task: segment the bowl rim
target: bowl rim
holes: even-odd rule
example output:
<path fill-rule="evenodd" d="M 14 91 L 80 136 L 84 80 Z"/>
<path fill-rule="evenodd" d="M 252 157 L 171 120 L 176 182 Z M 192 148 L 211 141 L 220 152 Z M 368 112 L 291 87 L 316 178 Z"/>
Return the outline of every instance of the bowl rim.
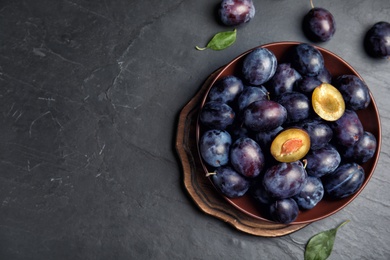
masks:
<path fill-rule="evenodd" d="M 199 112 L 204 105 L 206 101 L 211 88 L 215 83 L 225 72 L 233 64 L 257 48 L 265 48 L 279 46 L 285 46 L 287 45 L 291 47 L 303 43 L 310 44 L 322 53 L 326 53 L 335 58 L 341 62 L 358 77 L 364 82 L 365 82 L 362 76 L 345 60 L 336 54 L 320 46 L 310 43 L 295 41 L 278 41 L 264 44 L 254 47 L 240 54 L 226 64 L 222 66 L 211 82 L 204 94 L 199 105 Z M 324 219 L 342 210 L 354 200 L 364 189 L 367 185 L 375 171 L 377 164 L 379 160 L 382 142 L 382 128 L 379 111 L 372 93 L 367 84 L 373 108 L 378 125 L 377 149 L 372 159 L 372 167 L 369 173 L 365 173 L 365 179 L 361 187 L 353 194 L 347 197 L 345 202 L 338 208 L 318 217 L 312 218 L 309 220 L 294 221 L 288 224 L 290 225 L 299 224 L 305 224 L 312 223 L 316 221 Z M 222 196 L 234 207 L 246 214 L 254 218 L 264 221 L 280 224 L 280 223 L 271 220 L 254 214 L 244 209 L 235 203 L 229 198 L 218 191 L 210 178 L 208 178 L 212 185 L 219 193 Z M 207 167 L 200 153 L 199 145 L 200 135 L 200 124 L 199 113 L 198 113 L 196 125 L 196 142 L 197 152 L 204 172 L 207 173 L 208 171 Z"/>

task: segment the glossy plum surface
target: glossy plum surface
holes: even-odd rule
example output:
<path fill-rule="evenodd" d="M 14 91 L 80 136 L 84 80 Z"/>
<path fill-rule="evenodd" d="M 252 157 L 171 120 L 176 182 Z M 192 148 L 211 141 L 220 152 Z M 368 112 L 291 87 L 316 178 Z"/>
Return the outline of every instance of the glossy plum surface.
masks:
<path fill-rule="evenodd" d="M 364 42 L 365 48 L 368 54 L 374 57 L 379 58 L 390 58 L 390 23 L 385 21 L 380 22 L 376 23 L 367 31 Z"/>
<path fill-rule="evenodd" d="M 299 209 L 297 204 L 295 200 L 291 198 L 287 198 L 285 199 L 277 200 L 270 205 L 270 214 L 273 220 L 274 220 L 280 223 L 287 224 L 288 224 L 294 221 L 297 217 L 299 213 Z"/>
<path fill-rule="evenodd" d="M 224 166 L 216 169 L 215 173 L 210 175 L 215 186 L 226 196 L 230 198 L 235 198 L 243 196 L 247 192 L 249 188 L 249 181 L 229 166 Z"/>
<path fill-rule="evenodd" d="M 342 165 L 335 171 L 333 173 L 326 176 L 322 179 L 325 191 L 331 197 L 335 199 L 339 199 L 344 198 L 353 194 L 360 188 L 363 183 L 365 176 L 364 170 L 361 166 L 356 163 L 347 163 Z"/>
<path fill-rule="evenodd" d="M 304 17 L 303 22 L 303 29 L 307 37 L 311 40 L 315 42 L 324 42 L 328 41 L 332 38 L 336 31 L 336 23 L 332 13 L 327 10 L 327 9 L 315 7 L 310 10 Z"/>
<path fill-rule="evenodd" d="M 272 52 L 265 48 L 260 47 L 253 50 L 247 54 L 243 61 L 242 70 L 242 74 L 249 84 L 254 85 L 260 85 L 266 82 L 275 74 L 277 67 L 277 60 L 275 56 Z"/>
<path fill-rule="evenodd" d="M 234 169 L 245 177 L 252 178 L 256 177 L 260 174 L 263 169 L 265 163 L 264 156 L 263 152 L 260 146 L 252 139 L 243 137 L 238 139 L 232 144 L 230 154 L 230 161 Z"/>
<path fill-rule="evenodd" d="M 201 138 L 199 143 L 200 153 L 204 161 L 211 166 L 216 167 L 222 166 L 227 164 L 229 160 L 230 144 L 231 146 L 232 140 L 230 135 L 227 131 L 219 130 L 212 129 L 214 130 L 209 130 L 204 133 Z"/>
<path fill-rule="evenodd" d="M 280 199 L 289 198 L 299 193 L 302 189 L 306 181 L 307 175 L 302 163 L 299 161 L 289 163 L 279 163 L 267 169 L 263 177 L 263 185 L 266 190 L 272 197 L 276 199 Z"/>
<path fill-rule="evenodd" d="M 212 87 L 209 92 L 208 97 L 208 101 L 219 101 L 225 103 L 229 103 L 235 100 L 238 96 L 243 90 L 244 86 L 241 79 L 235 76 L 231 75 L 224 77 L 217 81 Z"/>
<path fill-rule="evenodd" d="M 268 131 L 276 128 L 282 125 L 286 121 L 287 117 L 287 110 L 280 104 L 274 101 L 268 100 L 260 100 L 262 101 L 257 101 L 250 104 L 245 110 L 243 115 L 244 119 L 244 124 L 250 129 L 254 131 Z"/>
<path fill-rule="evenodd" d="M 324 190 L 323 185 L 320 179 L 316 177 L 310 176 L 308 176 L 306 182 L 303 187 L 301 191 L 296 195 L 295 194 L 294 199 L 297 203 L 300 208 L 305 209 L 311 209 L 315 207 L 322 199 L 324 195 Z"/>
<path fill-rule="evenodd" d="M 205 104 L 202 109 L 200 115 L 200 121 L 206 126 L 212 129 L 218 129 L 223 130 L 234 122 L 235 114 L 234 110 L 228 105 L 224 103 L 217 101 L 210 101 Z"/>
<path fill-rule="evenodd" d="M 222 23 L 226 25 L 231 26 L 240 25 L 249 22 L 255 15 L 255 7 L 252 0 L 223 0 L 220 5 L 218 12 L 219 17 Z"/>
<path fill-rule="evenodd" d="M 341 157 L 337 149 L 333 146 L 329 144 L 319 149 L 310 151 L 305 158 L 307 162 L 306 169 L 307 173 L 312 176 L 317 177 L 321 177 L 326 175 L 335 171 L 341 162 Z"/>
<path fill-rule="evenodd" d="M 354 75 L 341 75 L 335 79 L 334 83 L 333 83 L 335 87 L 339 90 L 343 97 L 347 108 L 354 110 L 358 110 L 367 108 L 371 101 L 369 90 L 365 82 L 364 83 L 361 79 Z"/>
<path fill-rule="evenodd" d="M 320 51 L 311 45 L 306 43 L 301 43 L 293 48 L 292 55 L 292 66 L 303 76 L 317 76 L 324 68 L 324 60 L 322 55 Z"/>

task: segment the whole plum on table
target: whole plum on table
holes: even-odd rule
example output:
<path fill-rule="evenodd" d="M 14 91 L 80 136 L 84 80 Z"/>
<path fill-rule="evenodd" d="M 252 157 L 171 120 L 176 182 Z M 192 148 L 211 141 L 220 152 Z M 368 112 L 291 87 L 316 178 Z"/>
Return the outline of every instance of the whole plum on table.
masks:
<path fill-rule="evenodd" d="M 382 21 L 373 25 L 367 32 L 365 36 L 364 42 L 365 48 L 369 55 L 378 58 L 390 58 L 390 23 Z"/>
<path fill-rule="evenodd" d="M 252 0 L 223 0 L 220 5 L 218 12 L 219 17 L 222 23 L 226 25 L 231 26 L 240 25 L 249 22 L 255 15 L 255 8 Z"/>
<path fill-rule="evenodd" d="M 309 39 L 315 42 L 324 42 L 328 41 L 332 38 L 336 31 L 336 23 L 334 18 L 331 12 L 324 8 L 314 7 L 311 0 L 312 8 L 304 17 L 302 24 L 304 32 Z"/>

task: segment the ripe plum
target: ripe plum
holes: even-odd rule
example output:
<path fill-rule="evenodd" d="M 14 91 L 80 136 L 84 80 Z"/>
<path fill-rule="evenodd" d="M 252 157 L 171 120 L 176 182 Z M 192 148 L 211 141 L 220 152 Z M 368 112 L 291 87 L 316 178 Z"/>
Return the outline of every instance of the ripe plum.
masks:
<path fill-rule="evenodd" d="M 337 77 L 333 84 L 339 90 L 343 97 L 346 105 L 349 108 L 355 110 L 363 109 L 367 108 L 371 101 L 369 90 L 366 84 L 358 77 L 354 75 L 343 75 L 338 77 Z"/>
<path fill-rule="evenodd" d="M 277 66 L 277 60 L 275 56 L 272 52 L 265 48 L 260 47 L 253 50 L 245 56 L 242 66 L 242 73 L 244 78 L 252 85 L 260 85 L 266 82 L 275 74 Z"/>
<path fill-rule="evenodd" d="M 295 123 L 296 123 L 303 120 L 308 118 L 310 116 L 311 106 L 310 102 L 306 95 L 303 94 L 299 92 L 291 92 L 285 93 L 277 98 L 276 101 L 280 104 L 286 109 L 287 113 L 287 118 L 285 122 L 286 124 Z"/>
<path fill-rule="evenodd" d="M 272 94 L 276 96 L 288 92 L 292 92 L 297 82 L 302 78 L 300 74 L 293 68 L 291 66 L 289 63 L 282 63 L 277 66 L 277 67 L 276 71 L 274 75 L 270 80 L 268 85 L 270 90 Z"/>
<path fill-rule="evenodd" d="M 317 76 L 324 68 L 324 60 L 322 55 L 320 51 L 311 45 L 306 43 L 301 43 L 294 47 L 292 51 L 292 66 L 303 76 Z"/>
<path fill-rule="evenodd" d="M 237 77 L 232 75 L 230 75 L 222 78 L 215 83 L 211 88 L 208 94 L 208 101 L 219 101 L 224 103 L 228 103 L 234 101 L 243 90 L 244 86 L 240 78 Z"/>
<path fill-rule="evenodd" d="M 249 86 L 245 87 L 241 94 L 239 96 L 237 101 L 238 105 L 238 109 L 241 111 L 245 109 L 247 106 L 255 101 L 262 100 L 268 100 L 268 93 L 267 89 L 263 86 Z"/>
<path fill-rule="evenodd" d="M 374 156 L 377 146 L 377 141 L 375 137 L 371 132 L 365 131 L 363 135 L 355 145 L 347 147 L 342 153 L 343 156 L 348 159 L 360 163 L 364 163 L 366 162 Z"/>
<path fill-rule="evenodd" d="M 306 163 L 307 161 L 306 169 L 307 173 L 312 176 L 319 177 L 325 176 L 327 174 L 331 173 L 336 170 L 341 162 L 341 157 L 339 153 L 335 147 L 329 144 L 322 148 L 315 150 L 310 150 L 306 157 Z"/>
<path fill-rule="evenodd" d="M 219 130 L 207 130 L 202 136 L 199 143 L 200 153 L 204 161 L 211 166 L 216 167 L 222 166 L 228 164 L 229 160 L 229 156 L 230 146 L 232 142 L 231 136 L 227 131 Z"/>
<path fill-rule="evenodd" d="M 322 199 L 324 195 L 324 188 L 322 183 L 320 179 L 316 177 L 310 176 L 308 176 L 305 184 L 302 189 L 298 194 L 294 196 L 294 198 L 300 208 L 305 209 L 311 209 L 319 203 Z"/>
<path fill-rule="evenodd" d="M 263 179 L 263 185 L 266 190 L 273 198 L 277 199 L 281 199 L 288 198 L 294 196 L 299 193 L 302 189 L 306 181 L 307 175 L 305 170 L 301 161 L 296 161 L 289 163 L 280 163 L 275 165 L 268 168 L 264 174 Z"/>
<path fill-rule="evenodd" d="M 210 173 L 209 176 L 211 176 L 213 182 L 216 187 L 226 196 L 230 198 L 235 198 L 243 196 L 248 190 L 250 186 L 248 180 L 244 177 L 228 166 L 223 166 L 216 169 L 215 173 Z"/>
<path fill-rule="evenodd" d="M 376 23 L 367 31 L 364 41 L 365 48 L 368 54 L 374 57 L 379 58 L 390 58 L 390 23 L 383 21 Z"/>
<path fill-rule="evenodd" d="M 354 145 L 360 139 L 364 132 L 362 124 L 356 113 L 352 110 L 346 109 L 342 117 L 339 119 L 331 123 L 330 125 L 333 131 L 337 144 L 346 147 Z"/>
<path fill-rule="evenodd" d="M 335 33 L 336 29 L 336 25 L 335 20 L 332 14 L 328 10 L 323 8 L 313 7 L 304 17 L 302 24 L 304 32 L 309 39 L 310 40 L 316 42 L 324 42 L 328 41 L 332 38 Z"/>
<path fill-rule="evenodd" d="M 270 205 L 270 214 L 273 220 L 283 224 L 288 224 L 294 221 L 297 217 L 299 213 L 299 208 L 295 200 L 291 198 L 287 198 L 285 199 L 277 200 Z"/>
<path fill-rule="evenodd" d="M 222 23 L 229 26 L 233 26 L 238 25 L 249 22 L 253 18 L 255 14 L 255 7 L 252 0 L 223 0 L 220 5 L 218 12 L 219 17 Z"/>
<path fill-rule="evenodd" d="M 287 117 L 287 110 L 283 106 L 278 103 L 274 101 L 268 100 L 259 100 L 261 101 L 256 101 L 252 103 L 244 110 L 243 117 L 244 123 L 250 130 L 257 131 L 268 131 L 276 128 L 282 125 L 286 121 Z"/>
<path fill-rule="evenodd" d="M 211 101 L 206 103 L 205 104 L 200 113 L 200 119 L 201 123 L 208 127 L 212 129 L 218 129 L 223 130 L 234 122 L 235 114 L 234 110 L 228 105 L 224 103 L 217 101 Z"/>
<path fill-rule="evenodd" d="M 324 146 L 330 142 L 333 136 L 333 132 L 330 126 L 323 121 L 321 120 L 311 119 L 309 119 L 304 121 L 297 125 L 297 126 L 302 128 L 309 134 L 310 138 L 311 145 L 310 149 L 313 150 L 318 149 Z"/>
<path fill-rule="evenodd" d="M 243 137 L 235 141 L 231 147 L 230 156 L 230 161 L 234 169 L 241 174 L 246 177 L 251 178 L 257 177 L 263 169 L 265 163 L 264 156 L 263 152 L 260 146 L 252 139 L 247 137 Z"/>
<path fill-rule="evenodd" d="M 338 199 L 344 198 L 355 193 L 362 185 L 364 181 L 365 177 L 364 169 L 356 163 L 345 163 L 340 166 L 332 173 L 326 176 L 322 179 L 325 191 L 329 196 L 333 198 Z"/>

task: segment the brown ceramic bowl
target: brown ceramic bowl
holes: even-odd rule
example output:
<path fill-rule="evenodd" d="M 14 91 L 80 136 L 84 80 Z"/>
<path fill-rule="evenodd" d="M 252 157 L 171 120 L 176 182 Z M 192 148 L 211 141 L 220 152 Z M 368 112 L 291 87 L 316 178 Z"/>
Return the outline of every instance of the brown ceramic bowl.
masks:
<path fill-rule="evenodd" d="M 365 130 L 370 132 L 377 138 L 377 149 L 373 158 L 362 165 L 365 171 L 365 179 L 361 188 L 354 194 L 348 197 L 338 200 L 331 200 L 325 197 L 312 209 L 299 212 L 297 219 L 290 224 L 300 224 L 313 222 L 327 217 L 341 210 L 356 198 L 368 183 L 374 172 L 379 156 L 381 141 L 381 128 L 378 110 L 374 98 L 370 92 L 372 102 L 367 108 L 357 112 Z M 348 63 L 341 58 L 327 50 L 317 46 L 315 46 L 323 55 L 326 67 L 333 77 L 335 77 L 346 74 L 352 74 L 362 78 Z M 270 221 L 267 217 L 265 209 L 258 205 L 250 195 L 244 195 L 243 197 L 232 199 L 225 197 L 227 201 L 231 203 L 234 207 L 251 216 L 258 219 Z M 201 108 L 205 104 L 209 90 L 216 81 L 221 78 L 228 75 L 234 75 L 239 76 L 241 63 L 243 59 L 252 49 L 237 57 L 221 69 L 207 91 L 201 103 Z M 277 42 L 260 46 L 268 49 L 273 52 L 278 60 L 278 63 L 282 63 L 286 59 L 288 59 L 289 50 L 300 42 Z M 198 143 L 203 130 L 198 121 L 197 128 L 197 143 Z M 200 156 L 205 173 L 211 171 Z"/>

